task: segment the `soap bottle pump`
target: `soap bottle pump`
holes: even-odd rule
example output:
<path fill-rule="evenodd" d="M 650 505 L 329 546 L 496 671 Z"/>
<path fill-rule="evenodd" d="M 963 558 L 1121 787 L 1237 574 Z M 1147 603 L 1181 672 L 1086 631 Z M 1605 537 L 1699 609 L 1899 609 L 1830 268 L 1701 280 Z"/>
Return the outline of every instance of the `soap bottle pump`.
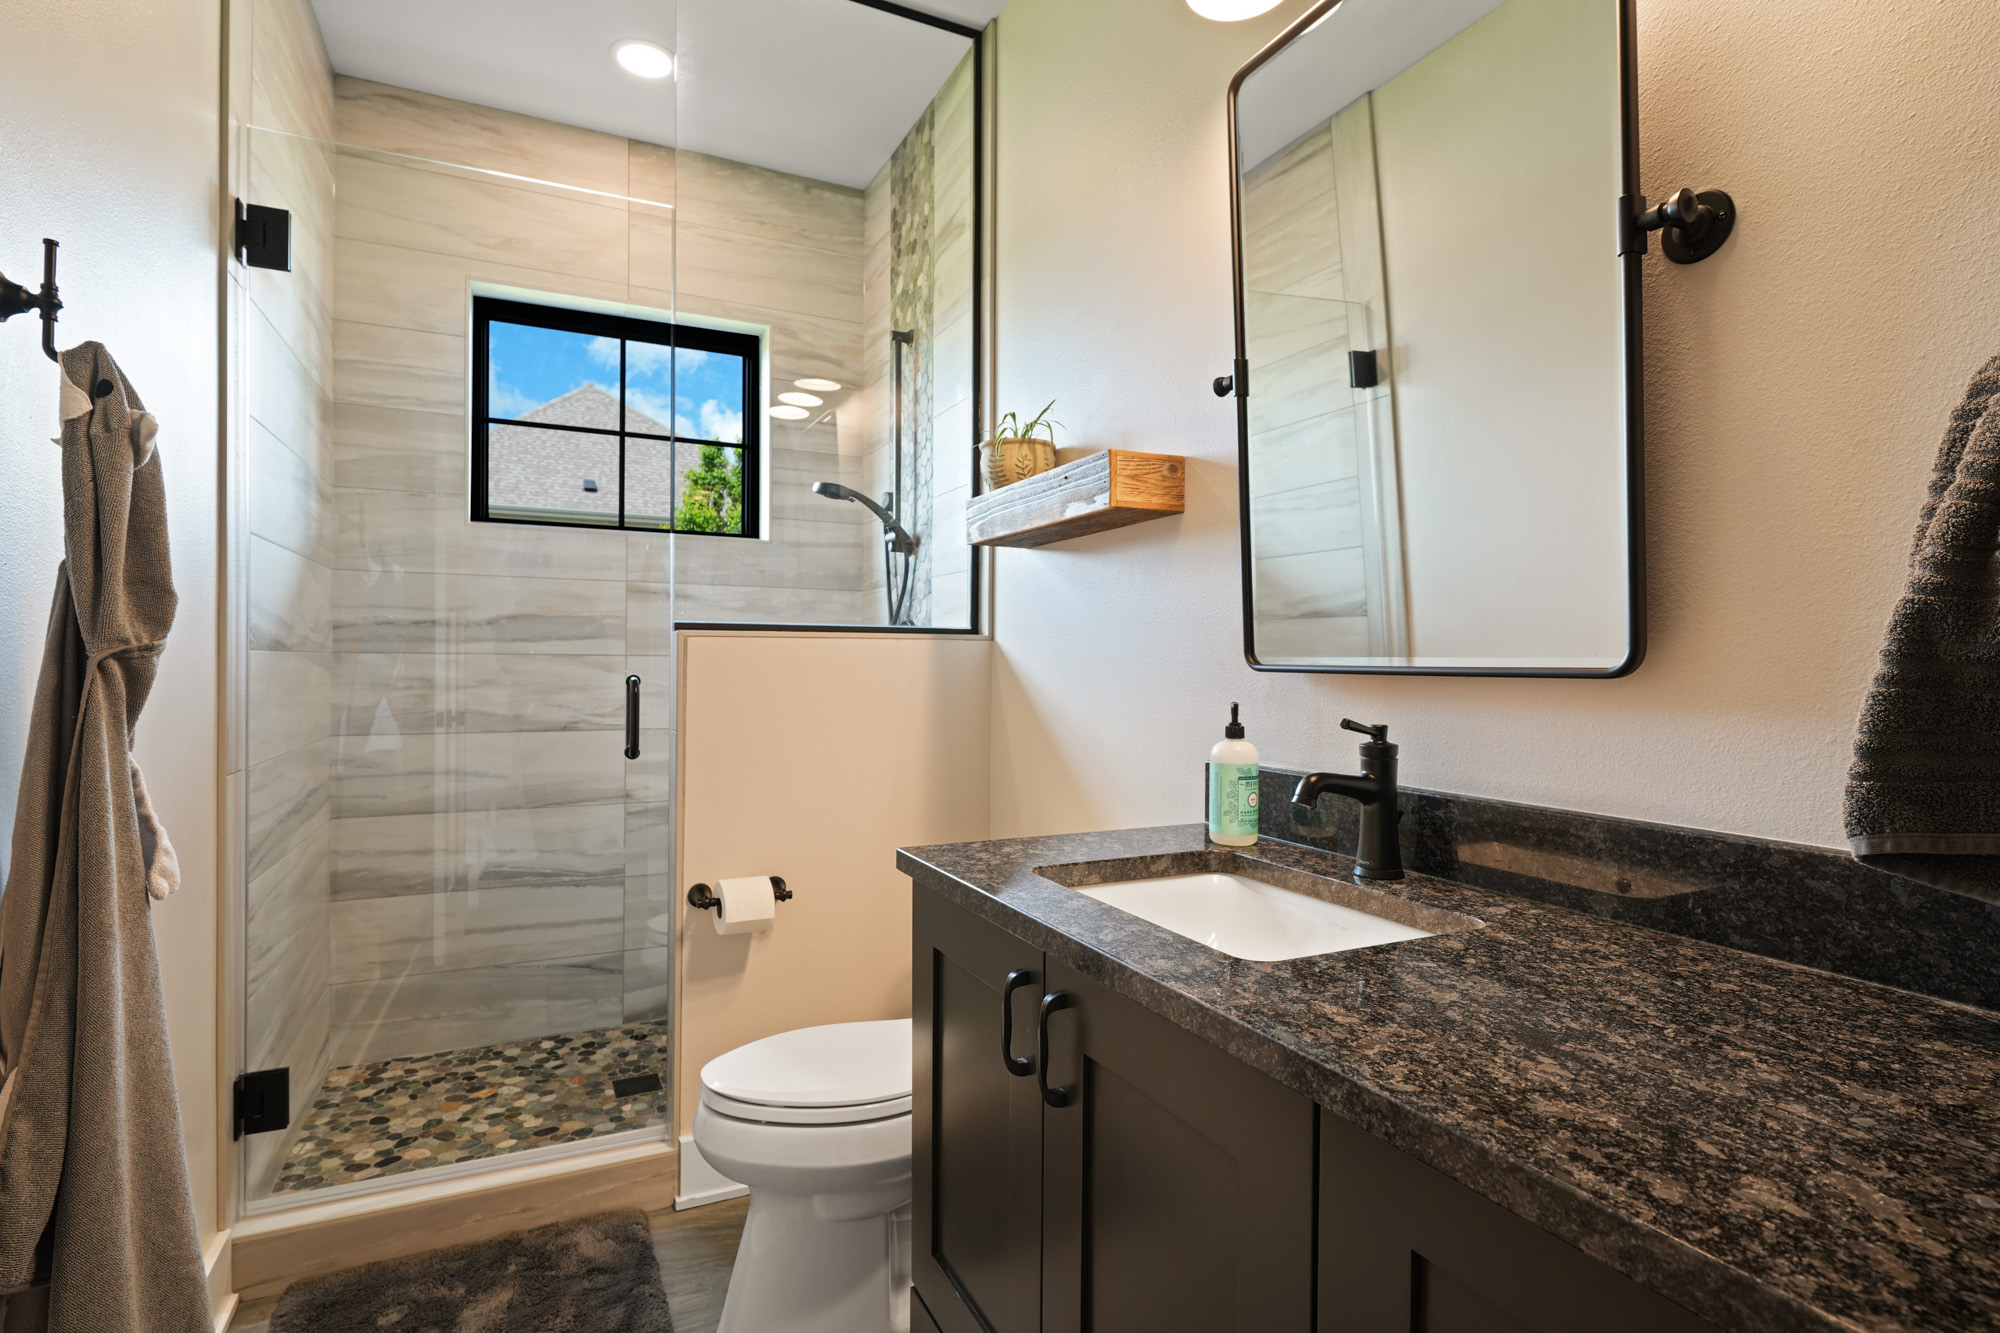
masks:
<path fill-rule="evenodd" d="M 1219 845 L 1239 847 L 1253 846 L 1258 840 L 1258 794 L 1260 778 L 1259 757 L 1256 748 L 1244 739 L 1246 731 L 1239 718 L 1239 705 L 1232 702 L 1230 722 L 1225 726 L 1225 739 L 1214 746 L 1208 759 L 1208 839 Z"/>

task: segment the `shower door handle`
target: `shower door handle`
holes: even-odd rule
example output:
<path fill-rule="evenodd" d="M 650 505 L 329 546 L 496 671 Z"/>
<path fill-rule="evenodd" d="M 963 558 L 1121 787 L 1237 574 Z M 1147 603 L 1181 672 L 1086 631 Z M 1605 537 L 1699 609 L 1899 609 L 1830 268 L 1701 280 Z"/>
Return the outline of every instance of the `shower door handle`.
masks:
<path fill-rule="evenodd" d="M 635 760 L 640 757 L 640 692 L 641 678 L 634 673 L 626 677 L 626 736 L 625 757 L 629 760 Z"/>

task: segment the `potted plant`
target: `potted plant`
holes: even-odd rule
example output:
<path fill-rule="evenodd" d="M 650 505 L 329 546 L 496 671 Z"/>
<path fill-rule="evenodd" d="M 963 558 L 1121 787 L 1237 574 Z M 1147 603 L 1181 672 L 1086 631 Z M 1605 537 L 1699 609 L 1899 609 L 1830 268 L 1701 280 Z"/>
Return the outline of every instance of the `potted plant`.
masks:
<path fill-rule="evenodd" d="M 981 471 L 989 491 L 1052 469 L 1055 465 L 1054 428 L 1060 424 L 1048 416 L 1054 405 L 1052 400 L 1034 417 L 1023 425 L 1015 412 L 1008 412 L 999 419 L 994 436 L 979 445 Z M 1039 431 L 1047 438 L 1036 438 Z"/>

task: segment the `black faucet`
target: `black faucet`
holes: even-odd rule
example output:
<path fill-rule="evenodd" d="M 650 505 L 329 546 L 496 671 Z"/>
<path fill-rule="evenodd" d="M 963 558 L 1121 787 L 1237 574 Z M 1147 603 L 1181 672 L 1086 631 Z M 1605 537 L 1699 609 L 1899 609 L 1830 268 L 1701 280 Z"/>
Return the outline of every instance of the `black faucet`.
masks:
<path fill-rule="evenodd" d="M 1399 820 L 1397 780 L 1397 747 L 1387 741 L 1387 724 L 1370 726 L 1343 718 L 1341 728 L 1370 736 L 1359 746 L 1363 772 L 1359 776 L 1315 772 L 1302 777 L 1292 796 L 1293 807 L 1302 815 L 1311 815 L 1321 793 L 1330 792 L 1356 799 L 1362 806 L 1358 842 L 1355 878 L 1365 880 L 1400 880 L 1404 875 L 1397 834 Z"/>

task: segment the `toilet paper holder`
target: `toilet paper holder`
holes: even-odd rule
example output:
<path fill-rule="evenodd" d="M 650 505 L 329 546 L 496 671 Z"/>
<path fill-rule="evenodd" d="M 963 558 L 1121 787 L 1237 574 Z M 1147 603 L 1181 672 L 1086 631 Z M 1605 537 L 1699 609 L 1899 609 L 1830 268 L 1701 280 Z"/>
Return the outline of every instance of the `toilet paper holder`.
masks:
<path fill-rule="evenodd" d="M 707 883 L 697 883 L 688 890 L 687 901 L 690 906 L 698 910 L 720 909 L 721 903 Z M 790 900 L 794 896 L 781 876 L 769 876 L 773 887 L 774 898 L 780 902 Z"/>

